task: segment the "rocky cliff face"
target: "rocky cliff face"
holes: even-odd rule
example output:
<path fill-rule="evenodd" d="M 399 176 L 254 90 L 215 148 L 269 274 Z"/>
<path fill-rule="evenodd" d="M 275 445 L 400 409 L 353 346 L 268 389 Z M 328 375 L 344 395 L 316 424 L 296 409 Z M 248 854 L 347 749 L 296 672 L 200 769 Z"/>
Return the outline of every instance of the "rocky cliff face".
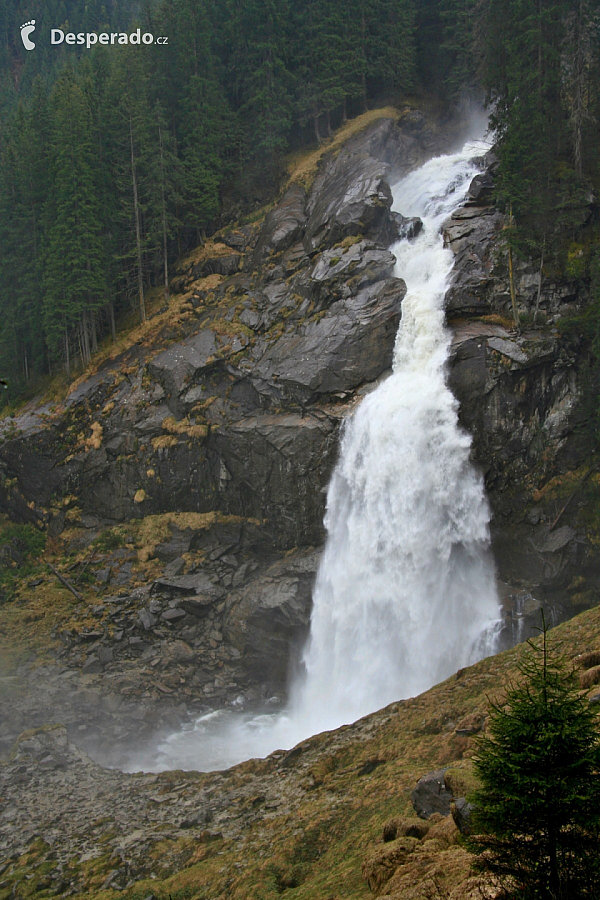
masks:
<path fill-rule="evenodd" d="M 570 281 L 550 278 L 526 261 L 515 262 L 515 282 L 520 328 L 514 328 L 505 250 L 502 240 L 503 216 L 491 205 L 490 194 L 495 164 L 492 154 L 487 171 L 473 181 L 470 201 L 445 224 L 444 235 L 456 258 L 453 282 L 447 297 L 448 315 L 454 334 L 448 382 L 460 403 L 460 420 L 473 436 L 473 456 L 483 470 L 493 513 L 493 545 L 498 571 L 516 628 L 512 636 L 521 639 L 528 631 L 527 619 L 543 605 L 557 621 L 588 605 L 598 588 L 594 508 L 598 501 L 597 487 L 585 488 L 595 468 L 582 399 L 586 364 L 578 337 L 564 337 L 559 326 L 564 319 L 582 310 L 589 298 Z M 582 223 L 592 215 L 592 205 L 580 209 Z"/>
<path fill-rule="evenodd" d="M 224 234 L 182 265 L 176 279 L 180 315 L 176 323 L 167 313 L 150 346 L 136 344 L 76 387 L 61 407 L 38 407 L 3 425 L 4 442 L 0 448 L 0 500 L 14 518 L 42 523 L 59 546 L 90 555 L 86 568 L 95 575 L 79 624 L 56 622 L 55 635 L 62 642 L 54 663 L 30 675 L 31 691 L 5 735 L 6 741 L 61 696 L 66 720 L 90 746 L 172 724 L 187 713 L 242 697 L 250 703 L 281 695 L 308 625 L 312 582 L 322 541 L 325 492 L 336 455 L 341 422 L 364 393 L 389 370 L 405 285 L 393 272 L 395 259 L 388 246 L 420 225 L 392 212 L 390 183 L 429 156 L 446 149 L 457 134 L 434 129 L 419 112 L 407 112 L 396 122 L 383 118 L 325 159 L 310 189 L 293 183 L 259 226 L 245 226 Z M 533 492 L 557 475 L 584 465 L 587 450 L 578 434 L 579 358 L 552 328 L 563 309 L 584 302 L 563 283 L 547 283 L 523 265 L 518 272 L 518 293 L 522 312 L 538 305 L 547 324 L 516 334 L 506 317 L 510 304 L 501 238 L 503 219 L 490 203 L 490 159 L 471 188 L 472 200 L 446 223 L 444 236 L 456 255 L 455 279 L 448 297 L 448 316 L 455 335 L 449 378 L 461 405 L 461 419 L 474 437 L 474 457 L 484 470 L 494 517 L 495 548 L 516 637 L 523 634 L 523 615 L 550 597 L 562 616 L 568 609 L 568 587 L 577 575 L 592 579 L 595 552 L 574 518 L 576 502 L 557 524 L 545 501 L 533 502 Z M 51 576 L 34 590 L 43 595 Z M 91 696 L 81 697 L 81 678 Z"/>

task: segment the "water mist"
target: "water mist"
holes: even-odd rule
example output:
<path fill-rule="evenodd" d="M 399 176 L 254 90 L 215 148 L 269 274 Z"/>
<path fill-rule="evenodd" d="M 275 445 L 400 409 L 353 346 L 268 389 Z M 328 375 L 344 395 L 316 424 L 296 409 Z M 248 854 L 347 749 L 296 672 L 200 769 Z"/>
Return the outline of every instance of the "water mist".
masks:
<path fill-rule="evenodd" d="M 458 153 L 434 158 L 394 186 L 394 208 L 406 216 L 420 216 L 424 227 L 416 239 L 401 241 L 392 248 L 397 260 L 395 273 L 408 284 L 394 353 L 393 373 L 363 400 L 345 425 L 338 460 L 328 491 L 326 519 L 327 540 L 316 581 L 309 639 L 304 652 L 304 675 L 291 689 L 288 710 L 277 715 L 248 716 L 230 711 L 213 712 L 164 741 L 156 751 L 136 758 L 134 768 L 224 768 L 251 756 L 263 756 L 280 747 L 289 747 L 313 733 L 340 726 L 400 698 L 418 694 L 461 667 L 493 652 L 500 612 L 489 545 L 489 512 L 481 476 L 470 463 L 470 437 L 458 425 L 458 404 L 444 381 L 451 337 L 445 326 L 444 299 L 453 260 L 441 237 L 441 223 L 464 202 L 469 183 L 478 170 L 475 158 L 488 148 L 471 141 Z"/>

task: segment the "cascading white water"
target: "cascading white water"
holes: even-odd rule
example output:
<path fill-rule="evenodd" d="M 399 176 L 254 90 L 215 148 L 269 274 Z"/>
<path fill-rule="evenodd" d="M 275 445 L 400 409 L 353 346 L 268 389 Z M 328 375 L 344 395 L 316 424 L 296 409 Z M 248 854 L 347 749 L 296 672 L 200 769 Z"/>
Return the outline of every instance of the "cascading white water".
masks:
<path fill-rule="evenodd" d="M 280 747 L 289 747 L 313 733 L 342 725 L 400 698 L 417 694 L 460 668 L 492 652 L 500 613 L 489 549 L 489 515 L 482 479 L 469 462 L 471 438 L 458 426 L 457 403 L 444 381 L 451 336 L 444 325 L 444 299 L 453 256 L 443 245 L 440 225 L 463 201 L 477 166 L 473 160 L 484 149 L 480 143 L 468 143 L 459 153 L 434 158 L 405 178 L 394 188 L 394 207 L 404 215 L 421 217 L 424 229 L 416 239 L 395 244 L 396 274 L 408 283 L 394 354 L 393 374 L 364 399 L 346 425 L 338 461 L 328 492 L 326 522 L 328 536 L 315 588 L 310 637 L 304 656 L 305 678 L 293 687 L 286 714 L 247 717 L 228 711 L 212 713 L 162 743 L 157 753 L 137 759 L 133 768 L 223 768 L 252 756 L 263 756 Z"/>
<path fill-rule="evenodd" d="M 460 667 L 492 651 L 499 611 L 493 568 L 489 555 L 489 513 L 481 478 L 469 462 L 470 438 L 458 425 L 458 405 L 444 381 L 451 336 L 446 328 L 443 303 L 453 259 L 440 234 L 441 224 L 462 201 L 476 168 L 472 161 L 482 146 L 471 142 L 458 154 L 434 158 L 404 179 L 394 190 L 395 206 L 405 215 L 422 217 L 424 228 L 416 240 L 395 245 L 396 273 L 408 283 L 394 354 L 393 374 L 363 401 L 345 429 L 339 460 L 329 488 L 326 522 L 328 538 L 316 584 L 309 645 L 305 654 L 306 679 L 295 699 L 298 710 L 319 729 L 343 724 L 402 696 L 418 694 Z"/>

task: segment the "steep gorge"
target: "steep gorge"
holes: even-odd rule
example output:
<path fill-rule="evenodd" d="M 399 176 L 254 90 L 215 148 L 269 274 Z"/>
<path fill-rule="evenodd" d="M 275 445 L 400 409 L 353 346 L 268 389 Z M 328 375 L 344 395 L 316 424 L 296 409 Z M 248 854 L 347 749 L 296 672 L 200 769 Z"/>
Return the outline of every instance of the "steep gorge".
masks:
<path fill-rule="evenodd" d="M 460 125 L 435 124 L 411 109 L 396 121 L 382 118 L 324 160 L 312 185 L 291 184 L 260 226 L 247 225 L 223 234 L 178 272 L 179 322 L 168 318 L 151 345 L 136 344 L 76 386 L 63 405 L 32 408 L 2 425 L 5 440 L 0 450 L 2 505 L 14 518 L 43 524 L 62 552 L 76 552 L 95 576 L 83 604 L 53 621 L 55 644 L 39 663 L 25 657 L 17 672 L 27 687 L 3 724 L 2 740 L 7 748 L 23 728 L 46 723 L 49 707 L 80 745 L 118 762 L 126 745 L 211 708 L 241 699 L 249 707 L 284 695 L 288 672 L 307 630 L 313 581 L 322 541 L 325 492 L 337 454 L 340 422 L 389 369 L 405 285 L 393 275 L 394 258 L 388 246 L 414 223 L 392 213 L 390 184 L 428 157 L 460 142 Z M 568 590 L 585 605 L 594 597 L 596 550 L 580 520 L 581 494 L 554 525 L 563 503 L 561 495 L 539 489 L 556 478 L 567 482 L 565 501 L 585 475 L 590 453 L 581 424 L 580 355 L 554 328 L 560 315 L 585 303 L 567 281 L 543 279 L 538 297 L 538 273 L 523 265 L 517 270 L 517 293 L 523 314 L 539 306 L 546 323 L 516 334 L 507 317 L 510 307 L 500 216 L 490 201 L 493 160 L 470 188 L 469 199 L 442 227 L 457 261 L 446 310 L 453 332 L 449 380 L 460 403 L 460 419 L 473 437 L 473 459 L 482 468 L 493 513 L 494 550 L 507 611 L 506 644 L 527 633 L 527 615 L 550 602 L 558 620 L 572 613 Z M 19 603 L 42 606 L 54 576 L 45 574 L 41 584 L 24 587 Z"/>

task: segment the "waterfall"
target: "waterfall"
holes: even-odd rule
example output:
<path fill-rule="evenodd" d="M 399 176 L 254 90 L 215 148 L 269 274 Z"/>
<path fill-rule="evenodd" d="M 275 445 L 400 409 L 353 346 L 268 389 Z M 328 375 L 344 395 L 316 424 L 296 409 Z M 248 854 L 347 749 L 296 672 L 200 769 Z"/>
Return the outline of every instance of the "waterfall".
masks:
<path fill-rule="evenodd" d="M 395 347 L 392 375 L 365 399 L 345 426 L 338 463 L 328 491 L 326 522 L 327 541 L 315 588 L 310 638 L 304 657 L 306 678 L 293 697 L 293 710 L 317 730 L 351 721 L 400 697 L 418 694 L 462 666 L 492 652 L 499 609 L 489 545 L 489 514 L 482 479 L 470 463 L 470 438 L 458 425 L 458 406 L 445 381 L 451 334 L 445 326 L 444 299 L 454 258 L 441 237 L 441 223 L 462 203 L 476 168 L 472 158 L 481 153 L 481 144 L 469 143 L 458 153 L 433 159 L 406 177 L 394 188 L 394 206 L 404 215 L 421 217 L 424 227 L 416 239 L 395 244 L 396 272 L 408 285 Z"/>
<path fill-rule="evenodd" d="M 442 245 L 441 224 L 464 200 L 483 145 L 469 142 L 459 153 L 433 158 L 394 187 L 394 208 L 406 216 L 420 216 L 424 227 L 416 239 L 401 241 L 392 248 L 397 258 L 396 274 L 408 284 L 395 348 L 392 374 L 363 400 L 345 426 L 338 461 L 328 491 L 326 520 L 327 540 L 316 582 L 309 640 L 304 653 L 304 678 L 293 687 L 286 714 L 247 717 L 228 711 L 212 712 L 162 744 L 151 768 L 223 768 L 250 756 L 263 756 L 279 747 L 288 747 L 311 734 L 348 723 L 395 700 L 422 692 L 457 669 L 493 652 L 500 612 L 489 545 L 489 514 L 482 478 L 470 463 L 470 438 L 458 424 L 458 404 L 444 381 L 451 337 L 445 325 L 444 298 L 453 261 L 452 253 Z"/>

